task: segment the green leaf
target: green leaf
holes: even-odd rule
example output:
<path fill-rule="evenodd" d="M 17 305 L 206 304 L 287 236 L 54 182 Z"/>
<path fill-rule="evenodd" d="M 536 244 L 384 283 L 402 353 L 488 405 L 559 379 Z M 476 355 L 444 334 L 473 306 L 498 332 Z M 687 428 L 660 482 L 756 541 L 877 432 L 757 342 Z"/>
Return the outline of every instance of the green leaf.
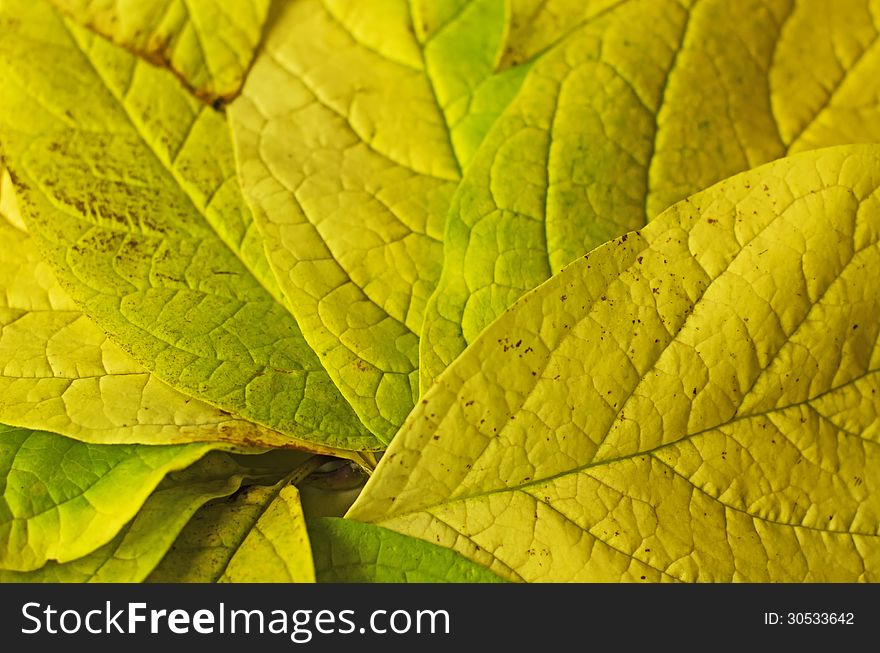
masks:
<path fill-rule="evenodd" d="M 0 44 L 0 67 L 4 81 L 4 100 L 0 107 L 0 146 L 12 176 L 21 210 L 35 240 L 54 267 L 60 282 L 81 309 L 139 363 L 177 390 L 291 437 L 291 444 L 314 441 L 316 450 L 339 449 L 373 450 L 382 446 L 363 426 L 327 375 L 287 308 L 267 264 L 262 244 L 236 182 L 231 141 L 223 118 L 184 92 L 170 73 L 142 62 L 92 34 L 63 20 L 45 2 L 1 1 L 0 20 L 6 35 Z"/>
<path fill-rule="evenodd" d="M 235 456 L 220 452 L 211 452 L 183 471 L 170 473 L 149 497 L 131 522 L 125 526 L 111 542 L 85 556 L 66 563 L 49 562 L 39 569 L 29 572 L 0 571 L 0 582 L 142 582 L 155 567 L 195 512 L 210 500 L 228 496 L 240 488 L 243 482 L 262 481 L 277 477 L 291 468 L 303 464 L 310 454 L 282 452 L 242 456 Z"/>
<path fill-rule="evenodd" d="M 78 21 L 156 64 L 170 67 L 197 96 L 209 101 L 231 99 L 239 90 L 261 37 L 262 27 L 269 9 L 270 0 L 168 0 L 163 2 L 131 0 L 51 0 L 55 5 Z"/>
<path fill-rule="evenodd" d="M 300 504 L 297 488 L 289 485 L 282 488 L 275 499 L 268 506 L 228 563 L 223 573 L 218 580 L 222 582 L 314 582 L 314 568 L 305 520 Z"/>
<path fill-rule="evenodd" d="M 0 213 L 0 242 L 4 243 L 0 273 L 0 421 L 10 425 L 50 431 L 92 443 L 171 444 L 199 441 L 226 441 L 240 444 L 284 447 L 296 443 L 291 438 L 251 422 L 235 418 L 227 412 L 182 393 L 165 384 L 132 359 L 77 307 L 56 281 L 49 265 L 43 261 L 15 209 L 13 188 L 0 184 L 0 208 L 7 202 L 10 208 Z"/>
<path fill-rule="evenodd" d="M 527 71 L 527 66 L 514 67 L 499 74 L 491 69 L 498 55 L 509 20 L 505 0 L 410 0 L 411 19 L 424 59 L 424 73 L 429 79 L 449 132 L 449 138 L 461 170 L 467 167 L 491 126 L 516 93 Z"/>
<path fill-rule="evenodd" d="M 483 582 L 496 583 L 504 581 L 483 567 L 472 562 L 451 550 L 380 527 L 346 519 L 318 518 L 308 520 L 309 534 L 312 542 L 317 581 L 328 583 L 364 583 L 371 582 L 394 583 L 434 583 L 453 582 L 470 583 Z"/>
<path fill-rule="evenodd" d="M 422 385 L 425 389 L 478 333 L 520 296 L 581 255 L 610 239 L 638 228 L 673 203 L 724 178 L 784 155 L 822 146 L 880 140 L 880 106 L 873 100 L 880 91 L 880 49 L 873 47 L 880 26 L 865 0 L 849 0 L 830 11 L 826 2 L 699 0 L 682 4 L 664 0 L 633 0 L 617 4 L 568 34 L 533 65 L 517 96 L 493 127 L 463 180 L 449 215 L 443 274 L 427 310 L 422 337 Z"/>
<path fill-rule="evenodd" d="M 131 520 L 166 474 L 192 464 L 218 445 L 200 444 L 157 446 L 85 444 L 51 433 L 0 425 L 0 476 L 3 494 L 0 504 L 0 569 L 27 571 L 39 568 L 51 560 L 67 562 L 88 554 L 112 540 L 127 522 Z"/>
<path fill-rule="evenodd" d="M 733 177 L 670 208 L 645 228 L 599 247 L 524 297 L 484 331 L 430 389 L 394 441 L 348 516 L 447 546 L 507 578 L 534 581 L 880 581 L 880 300 L 875 281 L 880 259 L 880 146 L 852 145 L 800 154 Z"/>
<path fill-rule="evenodd" d="M 213 502 L 202 509 L 192 518 L 148 580 L 154 582 L 314 582 L 314 569 L 308 535 L 297 488 L 290 484 L 292 480 L 305 478 L 322 461 L 318 459 L 304 465 L 271 487 L 255 485 L 243 488 L 228 499 Z"/>
<path fill-rule="evenodd" d="M 504 25 L 504 4 L 501 0 L 441 1 L 384 0 L 378 4 L 349 0 L 301 0 L 281 5 L 239 98 L 229 107 L 243 187 L 265 238 L 271 264 L 307 338 L 341 391 L 368 427 L 383 440 L 389 440 L 414 404 L 418 391 L 418 338 L 427 301 L 439 275 L 442 261 L 442 235 L 451 197 L 463 170 L 487 129 L 518 87 L 524 69 L 491 76 Z"/>

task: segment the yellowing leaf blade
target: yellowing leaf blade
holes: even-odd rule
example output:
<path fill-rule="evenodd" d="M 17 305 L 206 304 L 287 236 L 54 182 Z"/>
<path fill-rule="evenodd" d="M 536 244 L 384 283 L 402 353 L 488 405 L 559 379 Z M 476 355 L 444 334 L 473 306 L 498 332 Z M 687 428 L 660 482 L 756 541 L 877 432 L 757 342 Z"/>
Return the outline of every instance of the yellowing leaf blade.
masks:
<path fill-rule="evenodd" d="M 877 435 L 880 305 L 870 277 L 880 260 L 880 149 L 876 146 L 845 146 L 802 154 L 735 176 L 670 208 L 648 226 L 598 248 L 525 296 L 488 328 L 436 382 L 393 443 L 348 515 L 447 546 L 508 578 L 538 581 L 872 581 L 880 569 L 880 506 L 873 488 L 880 464 Z"/>
<path fill-rule="evenodd" d="M 232 415 L 170 387 L 133 360 L 78 308 L 56 281 L 51 268 L 42 258 L 16 213 L 10 211 L 0 215 L 0 239 L 5 245 L 0 280 L 0 419 L 8 425 L 34 429 L 44 429 L 79 440 L 99 444 L 170 444 L 223 441 L 243 445 L 311 448 L 327 453 L 333 450 L 303 442 Z M 2 198 L 15 202 L 11 186 Z"/>
<path fill-rule="evenodd" d="M 309 519 L 309 531 L 314 551 L 317 582 L 338 583 L 391 582 L 396 583 L 450 583 L 503 582 L 499 577 L 448 549 L 380 527 L 351 520 L 332 518 Z"/>
<path fill-rule="evenodd" d="M 65 290 L 128 354 L 162 380 L 185 393 L 245 419 L 290 436 L 292 443 L 305 441 L 336 450 L 380 448 L 378 441 L 365 429 L 327 375 L 286 306 L 266 260 L 261 241 L 237 185 L 231 144 L 223 118 L 186 94 L 168 72 L 150 66 L 63 20 L 45 4 L 7 1 L 0 18 L 27 26 L 10 32 L 0 48 L 0 60 L 7 82 L 7 99 L 0 107 L 0 144 L 15 183 L 22 214 Z"/>
<path fill-rule="evenodd" d="M 141 582 L 153 571 L 191 518 L 208 502 L 226 497 L 240 489 L 243 483 L 272 481 L 291 467 L 303 463 L 309 454 L 284 452 L 259 455 L 235 456 L 213 451 L 182 471 L 170 473 L 149 496 L 131 521 L 107 544 L 86 555 L 62 563 L 50 561 L 38 569 L 26 572 L 0 570 L 0 582 Z"/>
<path fill-rule="evenodd" d="M 578 257 L 613 237 L 640 228 L 669 205 L 733 174 L 800 150 L 840 144 L 879 141 L 877 106 L 870 99 L 880 65 L 880 51 L 873 47 L 878 29 L 865 1 L 855 0 L 831 20 L 825 3 L 695 1 L 684 3 L 634 0 L 609 6 L 562 38 L 533 65 L 517 96 L 493 127 L 465 176 L 449 214 L 443 274 L 427 310 L 421 345 L 421 384 L 425 389 L 480 331 L 516 299 Z"/>
<path fill-rule="evenodd" d="M 539 55 L 587 21 L 606 11 L 613 9 L 622 0 L 554 0 L 550 2 L 539 0 L 509 0 L 509 28 L 503 51 L 500 54 L 499 67 L 503 69 L 520 64 Z"/>
<path fill-rule="evenodd" d="M 126 0 L 51 0 L 55 5 L 81 23 L 156 64 L 169 67 L 198 96 L 209 102 L 231 99 L 239 90 L 261 37 L 262 27 L 268 13 L 271 0 L 237 0 L 233 3 L 214 0 L 172 0 L 168 2 L 141 2 Z"/>
<path fill-rule="evenodd" d="M 19 571 L 36 570 L 50 561 L 68 562 L 88 554 L 110 541 L 135 514 L 167 473 L 182 469 L 194 463 L 218 445 L 201 444 L 158 446 L 119 445 L 115 446 L 85 444 L 47 432 L 27 430 L 1 425 L 0 433 L 0 472 L 3 478 L 3 493 L 0 522 L 3 546 L 0 550 L 0 568 Z"/>
<path fill-rule="evenodd" d="M 442 256 L 442 234 L 453 190 L 486 130 L 520 84 L 521 70 L 493 77 L 492 66 L 503 28 L 503 3 L 491 0 L 461 4 L 446 1 L 426 8 L 420 3 L 384 0 L 381 12 L 360 2 L 307 0 L 282 6 L 240 96 L 230 109 L 242 184 L 265 238 L 270 261 L 307 338 L 339 388 L 372 432 L 388 441 L 411 408 L 417 395 L 418 341 L 426 303 L 439 275 Z M 438 26 L 434 18 L 446 15 L 451 20 Z"/>
<path fill-rule="evenodd" d="M 149 578 L 147 582 L 314 582 L 314 568 L 308 535 L 297 490 L 287 478 L 272 486 L 249 486 L 228 499 L 210 504 L 196 514 L 174 543 L 165 557 Z"/>
<path fill-rule="evenodd" d="M 280 490 L 274 501 L 267 507 L 232 558 L 219 580 L 225 582 L 314 582 L 315 578 L 309 538 L 296 486 L 288 485 Z"/>

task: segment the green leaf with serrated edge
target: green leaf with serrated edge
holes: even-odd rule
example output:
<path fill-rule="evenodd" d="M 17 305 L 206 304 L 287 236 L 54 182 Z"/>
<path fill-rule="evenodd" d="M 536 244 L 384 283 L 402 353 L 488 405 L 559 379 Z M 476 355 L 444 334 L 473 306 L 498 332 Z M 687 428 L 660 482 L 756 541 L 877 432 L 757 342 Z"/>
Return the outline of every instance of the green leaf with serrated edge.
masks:
<path fill-rule="evenodd" d="M 0 420 L 9 425 L 50 431 L 92 443 L 171 444 L 200 441 L 224 441 L 246 445 L 288 447 L 293 445 L 329 453 L 331 449 L 301 442 L 251 422 L 235 418 L 227 412 L 193 398 L 163 383 L 115 345 L 97 325 L 87 318 L 56 281 L 49 265 L 41 259 L 35 244 L 16 215 L 13 188 L 0 184 L 0 208 L 8 203 L 8 209 L 0 212 L 0 242 L 4 243 L 0 269 Z"/>
<path fill-rule="evenodd" d="M 208 101 L 231 99 L 239 90 L 260 40 L 263 26 L 270 6 L 270 0 L 167 0 L 161 2 L 137 0 L 50 0 L 60 9 L 81 23 L 156 64 L 169 67 L 198 96 Z"/>
<path fill-rule="evenodd" d="M 874 281 L 880 260 L 880 146 L 851 145 L 800 154 L 736 175 L 670 208 L 644 228 L 597 248 L 527 295 L 487 328 L 435 383 L 396 438 L 348 515 L 449 547 L 509 579 L 536 581 L 878 581 L 880 574 L 880 298 Z"/>
<path fill-rule="evenodd" d="M 291 452 L 276 452 L 256 455 L 236 456 L 220 452 L 212 452 L 182 471 L 169 474 L 149 497 L 131 522 L 125 526 L 111 542 L 85 556 L 66 563 L 49 562 L 39 569 L 29 572 L 0 571 L 0 582 L 142 582 L 155 567 L 194 513 L 208 501 L 230 495 L 241 487 L 243 482 L 264 481 L 286 474 L 289 469 L 303 463 L 310 454 Z"/>
<path fill-rule="evenodd" d="M 4 81 L 4 101 L 0 106 L 0 146 L 14 181 L 19 205 L 33 237 L 53 265 L 64 290 L 136 361 L 177 389 L 245 419 L 324 448 L 368 450 L 380 447 L 334 386 L 289 313 L 267 264 L 259 236 L 236 183 L 229 132 L 222 118 L 186 93 L 169 72 L 152 66 L 63 19 L 46 3 L 2 0 L 0 11 L 5 36 L 0 45 L 0 67 Z"/>
<path fill-rule="evenodd" d="M 309 535 L 312 543 L 317 582 L 332 583 L 497 583 L 505 581 L 492 572 L 451 550 L 377 526 L 346 519 L 319 518 L 308 520 Z"/>
<path fill-rule="evenodd" d="M 315 467 L 314 463 L 305 465 L 273 486 L 248 486 L 227 499 L 212 502 L 196 513 L 149 578 L 147 582 L 314 582 L 314 569 L 310 545 L 297 489 L 290 483 L 308 475 Z"/>
<path fill-rule="evenodd" d="M 351 0 L 304 0 L 280 6 L 239 98 L 229 106 L 242 183 L 264 237 L 269 258 L 306 337 L 341 390 L 367 426 L 382 439 L 389 440 L 412 407 L 418 390 L 418 341 L 425 305 L 438 277 L 442 261 L 442 234 L 450 199 L 463 169 L 488 127 L 515 91 L 524 72 L 520 68 L 493 78 L 492 69 L 504 26 L 504 2 L 497 0 L 474 0 L 470 3 L 387 0 L 375 4 Z M 435 19 L 449 6 L 462 8 L 440 25 Z"/>
<path fill-rule="evenodd" d="M 422 385 L 425 389 L 477 334 L 517 298 L 581 255 L 611 238 L 640 227 L 671 204 L 719 180 L 790 153 L 822 146 L 880 140 L 880 105 L 872 99 L 880 92 L 880 50 L 874 47 L 880 19 L 871 16 L 867 0 L 849 0 L 830 11 L 825 2 L 699 0 L 685 3 L 649 0 L 629 0 L 572 32 L 533 65 L 517 97 L 495 124 L 463 180 L 450 212 L 443 273 L 427 310 L 421 343 Z"/>
<path fill-rule="evenodd" d="M 0 475 L 2 491 L 0 512 L 0 568 L 23 571 L 39 568 L 50 560 L 65 562 L 78 558 L 109 542 L 136 513 L 153 490 L 168 473 L 190 465 L 219 445 L 199 444 L 158 446 L 86 444 L 51 433 L 0 425 Z"/>

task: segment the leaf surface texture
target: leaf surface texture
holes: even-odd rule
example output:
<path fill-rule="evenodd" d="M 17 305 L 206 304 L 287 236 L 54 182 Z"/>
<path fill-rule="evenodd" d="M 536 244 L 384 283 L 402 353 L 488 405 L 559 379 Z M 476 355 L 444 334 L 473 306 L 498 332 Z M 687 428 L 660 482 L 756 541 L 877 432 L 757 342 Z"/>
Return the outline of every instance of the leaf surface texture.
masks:
<path fill-rule="evenodd" d="M 876 581 L 880 560 L 880 504 L 875 484 L 880 476 L 880 298 L 872 281 L 880 260 L 880 147 L 851 145 L 805 153 L 734 176 L 671 207 L 646 227 L 597 248 L 524 297 L 482 333 L 433 386 L 398 435 L 348 516 L 449 547 L 507 578 L 531 581 L 690 581 L 829 582 Z"/>
<path fill-rule="evenodd" d="M 368 450 L 380 447 L 339 392 L 304 339 L 270 271 L 261 240 L 238 186 L 228 128 L 222 117 L 186 93 L 170 73 L 150 65 L 61 18 L 48 4 L 5 0 L 0 7 L 0 22 L 17 25 L 0 44 L 0 62 L 7 90 L 0 111 L 0 145 L 14 184 L 20 210 L 43 255 L 52 263 L 59 281 L 78 306 L 137 361 L 174 388 L 247 420 L 323 448 Z"/>
<path fill-rule="evenodd" d="M 154 489 L 169 472 L 182 469 L 197 461 L 215 447 L 207 444 L 156 446 L 87 444 L 50 433 L 0 425 L 0 475 L 3 493 L 0 502 L 0 568 L 21 571 L 37 569 L 50 560 L 65 562 L 84 556 L 110 541 L 138 511 Z"/>
<path fill-rule="evenodd" d="M 239 418 L 172 388 L 133 360 L 78 308 L 57 282 L 49 264 L 42 260 L 35 243 L 13 211 L 0 213 L 0 242 L 4 243 L 3 265 L 0 269 L 0 419 L 8 424 L 33 429 L 45 429 L 87 442 L 109 444 L 171 444 L 201 441 L 225 441 L 244 445 L 289 446 L 295 442 L 287 436 Z M 11 191 L 2 198 L 15 198 Z"/>
<path fill-rule="evenodd" d="M 269 258 L 308 340 L 343 393 L 369 428 L 385 441 L 389 440 L 414 404 L 418 391 L 418 338 L 427 301 L 439 275 L 443 254 L 442 236 L 452 192 L 486 130 L 518 87 L 524 68 L 493 75 L 493 67 L 505 23 L 504 3 L 496 0 L 475 0 L 471 2 L 385 0 L 370 4 L 352 0 L 305 0 L 281 5 L 241 94 L 230 109 L 243 187 L 263 233 Z"/>
<path fill-rule="evenodd" d="M 200 97 L 208 101 L 232 98 L 239 90 L 260 40 L 265 19 L 269 10 L 270 0 L 149 0 L 51 0 L 55 5 L 81 23 L 156 64 L 169 67 Z"/>
<path fill-rule="evenodd" d="M 788 0 L 729 2 L 722 0 L 668 1 L 631 1 L 581 6 L 582 11 L 598 10 L 590 21 L 561 20 L 567 31 L 533 64 L 517 96 L 495 124 L 471 164 L 453 202 L 446 234 L 444 270 L 427 310 L 422 337 L 422 385 L 425 389 L 482 329 L 519 297 L 578 257 L 610 239 L 639 228 L 670 205 L 722 179 L 783 156 L 818 147 L 880 140 L 880 111 L 875 99 L 880 83 L 879 14 L 867 0 L 849 0 L 832 6 L 821 0 L 794 3 Z M 541 14 L 566 11 L 567 3 L 522 2 Z M 541 33 L 538 18 L 528 29 Z"/>
<path fill-rule="evenodd" d="M 148 580 L 157 582 L 314 582 L 314 568 L 308 535 L 297 488 L 290 484 L 290 479 L 285 479 L 272 486 L 253 485 L 245 488 L 228 499 L 212 503 L 198 512 L 177 539 L 164 559 Z"/>
<path fill-rule="evenodd" d="M 500 578 L 482 567 L 448 549 L 377 526 L 347 519 L 320 518 L 308 520 L 309 532 L 313 546 L 317 581 L 328 583 L 371 583 L 375 582 L 396 583 L 501 582 Z"/>

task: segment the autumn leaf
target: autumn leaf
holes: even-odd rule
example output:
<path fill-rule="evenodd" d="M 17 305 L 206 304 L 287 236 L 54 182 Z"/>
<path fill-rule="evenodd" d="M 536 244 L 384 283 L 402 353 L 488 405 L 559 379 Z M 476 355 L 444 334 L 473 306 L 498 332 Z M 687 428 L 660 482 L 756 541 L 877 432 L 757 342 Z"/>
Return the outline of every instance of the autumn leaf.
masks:
<path fill-rule="evenodd" d="M 555 12 L 573 17 L 557 24 L 567 29 L 533 65 L 517 96 L 494 125 L 460 185 L 449 214 L 442 276 L 428 306 L 421 341 L 421 384 L 424 389 L 495 318 L 513 302 L 567 264 L 610 239 L 639 228 L 670 205 L 726 177 L 783 156 L 823 146 L 880 141 L 880 107 L 877 103 L 880 53 L 874 46 L 879 26 L 865 0 L 853 0 L 831 7 L 821 0 L 803 2 L 698 0 L 689 2 L 633 1 L 579 5 L 581 12 L 595 11 L 592 21 L 574 20 L 573 3 L 514 3 L 546 16 Z M 542 22 L 537 19 L 530 31 L 540 35 Z"/>
<path fill-rule="evenodd" d="M 446 546 L 514 581 L 654 581 L 847 582 L 876 580 L 880 553 L 880 501 L 874 484 L 879 476 L 880 301 L 870 273 L 880 264 L 880 147 L 853 145 L 805 153 L 732 177 L 671 207 L 646 227 L 595 249 L 528 294 L 476 338 L 427 393 L 392 444 L 348 516 Z"/>

